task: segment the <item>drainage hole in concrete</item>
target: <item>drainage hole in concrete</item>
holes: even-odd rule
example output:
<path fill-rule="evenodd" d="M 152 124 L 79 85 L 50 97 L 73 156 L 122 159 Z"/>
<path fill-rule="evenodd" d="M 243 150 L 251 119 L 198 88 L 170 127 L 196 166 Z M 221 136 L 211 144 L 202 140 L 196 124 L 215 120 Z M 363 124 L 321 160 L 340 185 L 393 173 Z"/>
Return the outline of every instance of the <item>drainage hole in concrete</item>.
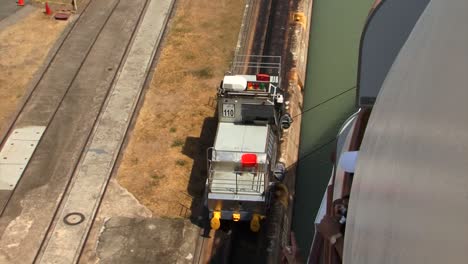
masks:
<path fill-rule="evenodd" d="M 68 225 L 77 225 L 83 222 L 85 218 L 85 217 L 82 213 L 76 212 L 75 212 L 67 214 L 64 218 L 64 223 Z"/>

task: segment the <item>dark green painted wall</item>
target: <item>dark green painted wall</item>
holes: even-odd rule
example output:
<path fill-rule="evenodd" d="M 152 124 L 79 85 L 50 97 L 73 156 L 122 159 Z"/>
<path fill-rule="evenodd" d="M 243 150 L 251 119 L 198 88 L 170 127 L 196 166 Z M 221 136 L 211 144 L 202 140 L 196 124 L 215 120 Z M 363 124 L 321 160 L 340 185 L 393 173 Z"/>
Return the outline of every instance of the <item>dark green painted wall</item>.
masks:
<path fill-rule="evenodd" d="M 374 0 L 347 1 L 331 0 L 314 0 L 312 26 L 309 48 L 307 76 L 305 87 L 304 108 L 305 112 L 302 117 L 301 143 L 299 153 L 299 160 L 296 187 L 296 200 L 294 212 L 293 227 L 300 248 L 305 258 L 308 252 L 314 233 L 313 223 L 331 173 L 330 155 L 334 148 L 336 134 L 341 125 L 355 109 L 356 82 L 359 45 L 362 30 L 369 11 Z"/>

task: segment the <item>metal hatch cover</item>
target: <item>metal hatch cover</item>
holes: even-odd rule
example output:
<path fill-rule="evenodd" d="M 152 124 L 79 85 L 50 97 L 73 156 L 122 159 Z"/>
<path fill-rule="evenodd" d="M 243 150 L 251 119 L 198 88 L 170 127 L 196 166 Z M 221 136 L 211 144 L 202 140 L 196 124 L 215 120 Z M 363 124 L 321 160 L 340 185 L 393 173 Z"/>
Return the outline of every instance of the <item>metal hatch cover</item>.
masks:
<path fill-rule="evenodd" d="M 229 151 L 252 152 L 264 153 L 266 149 L 266 145 L 268 132 L 268 126 L 252 125 L 246 125 L 224 122 L 220 122 L 214 147 L 218 151 Z"/>
<path fill-rule="evenodd" d="M 44 132 L 46 127 L 44 126 L 30 126 L 22 128 L 16 129 L 10 134 L 0 152 L 0 190 L 13 190 L 22 175 Z"/>

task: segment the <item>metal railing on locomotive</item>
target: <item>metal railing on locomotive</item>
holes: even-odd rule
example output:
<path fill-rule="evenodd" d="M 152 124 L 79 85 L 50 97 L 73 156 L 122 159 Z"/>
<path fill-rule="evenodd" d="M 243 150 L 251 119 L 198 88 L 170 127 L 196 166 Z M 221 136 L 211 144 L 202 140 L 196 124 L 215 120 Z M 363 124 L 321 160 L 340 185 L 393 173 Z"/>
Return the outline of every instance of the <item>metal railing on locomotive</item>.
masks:
<path fill-rule="evenodd" d="M 255 154 L 259 156 L 265 156 L 264 161 L 252 167 L 243 167 L 240 161 L 240 157 L 247 152 L 233 151 L 217 151 L 212 147 L 207 150 L 208 184 L 208 189 L 210 193 L 238 194 L 262 196 L 265 195 L 265 187 L 268 186 L 268 170 L 269 161 L 266 153 L 252 152 L 248 152 L 250 154 Z M 215 178 L 215 172 L 224 172 L 232 175 L 232 178 Z M 223 154 L 229 157 L 235 157 L 231 160 L 225 159 L 217 160 L 219 156 L 223 155 Z M 251 174 L 252 178 L 250 179 L 243 179 L 245 173 Z M 213 183 L 217 185 L 215 187 Z"/>
<path fill-rule="evenodd" d="M 279 92 L 283 90 L 276 85 L 275 85 L 270 82 L 255 81 L 255 82 L 268 84 L 268 88 L 264 90 L 256 90 L 234 91 L 224 91 L 221 87 L 218 91 L 219 95 L 224 96 L 222 95 L 237 96 L 244 96 L 254 98 L 268 98 L 273 101 L 268 101 L 273 105 L 275 100 L 279 96 L 283 94 L 279 93 Z"/>
<path fill-rule="evenodd" d="M 231 64 L 231 68 L 229 73 L 233 75 L 254 75 L 259 73 L 268 74 L 271 76 L 278 76 L 279 78 L 277 84 L 281 83 L 281 56 L 255 55 L 237 55 L 233 60 Z"/>
<path fill-rule="evenodd" d="M 244 96 L 253 98 L 257 97 L 260 98 L 269 97 L 271 105 L 272 104 L 281 97 L 281 101 L 284 100 L 284 90 L 278 86 L 281 84 L 281 56 L 248 55 L 237 55 L 232 62 L 230 71 L 225 74 L 230 75 L 254 75 L 259 73 L 266 74 L 277 77 L 274 81 L 253 81 L 249 80 L 249 82 L 268 83 L 268 87 L 265 91 L 257 90 L 233 91 L 224 91 L 220 86 L 218 90 L 218 97 L 231 96 Z M 275 127 L 280 128 L 280 118 L 282 113 L 285 113 L 284 106 L 282 105 L 281 109 L 278 113 L 274 113 Z M 277 130 L 278 137 L 281 137 L 281 131 Z"/>

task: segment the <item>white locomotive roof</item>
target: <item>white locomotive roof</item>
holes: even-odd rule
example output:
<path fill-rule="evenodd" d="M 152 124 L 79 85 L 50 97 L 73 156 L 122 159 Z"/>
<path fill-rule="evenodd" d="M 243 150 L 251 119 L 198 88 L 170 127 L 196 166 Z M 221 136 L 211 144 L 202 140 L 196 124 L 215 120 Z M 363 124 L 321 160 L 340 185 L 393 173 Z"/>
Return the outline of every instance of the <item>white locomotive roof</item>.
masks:
<path fill-rule="evenodd" d="M 227 151 L 246 152 L 244 153 L 253 152 L 263 153 L 265 152 L 268 133 L 268 126 L 248 125 L 237 124 L 225 122 L 221 122 L 218 126 L 218 129 L 214 147 L 216 151 Z"/>
<path fill-rule="evenodd" d="M 246 89 L 247 85 L 247 80 L 243 76 L 237 75 L 231 76 L 229 75 L 224 77 L 223 82 L 222 88 L 229 90 L 238 91 L 243 91 Z"/>

